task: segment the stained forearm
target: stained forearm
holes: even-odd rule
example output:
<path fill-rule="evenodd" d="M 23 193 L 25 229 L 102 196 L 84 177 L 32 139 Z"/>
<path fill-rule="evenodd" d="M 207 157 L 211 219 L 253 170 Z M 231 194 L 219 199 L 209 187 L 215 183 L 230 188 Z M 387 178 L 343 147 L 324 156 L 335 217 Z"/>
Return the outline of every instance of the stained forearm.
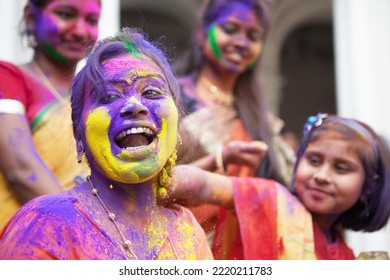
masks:
<path fill-rule="evenodd" d="M 186 206 L 194 206 L 204 204 L 212 204 L 229 209 L 233 207 L 233 186 L 231 178 L 226 176 L 221 175 L 206 171 L 197 167 L 188 165 L 182 165 L 175 168 L 177 183 L 176 189 L 173 195 L 175 200 L 179 203 L 181 203 Z"/>
<path fill-rule="evenodd" d="M 0 129 L 2 132 L 0 136 L 0 170 L 4 175 L 10 188 L 15 192 L 22 202 L 27 201 L 39 195 L 56 192 L 63 190 L 55 176 L 47 167 L 40 157 L 35 148 L 27 122 L 24 116 L 20 116 L 9 114 L 0 114 Z"/>

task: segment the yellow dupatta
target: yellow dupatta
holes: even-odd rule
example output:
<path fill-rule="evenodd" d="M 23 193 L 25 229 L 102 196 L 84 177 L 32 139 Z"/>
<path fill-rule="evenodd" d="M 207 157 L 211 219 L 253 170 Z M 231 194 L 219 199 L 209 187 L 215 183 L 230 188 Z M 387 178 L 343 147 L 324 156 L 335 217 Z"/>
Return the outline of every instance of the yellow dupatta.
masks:
<path fill-rule="evenodd" d="M 76 185 L 75 180 L 76 176 L 89 173 L 89 167 L 85 164 L 78 164 L 76 157 L 76 147 L 72 129 L 71 112 L 70 103 L 68 99 L 60 101 L 54 101 L 41 110 L 33 120 L 31 126 L 33 141 L 38 152 L 42 159 L 48 167 L 55 175 L 62 186 L 66 189 L 70 189 Z M 0 172 L 0 203 L 1 207 L 0 214 L 0 230 L 8 220 L 19 208 L 22 205 L 17 196 L 10 186 L 8 186 L 4 177 Z"/>
<path fill-rule="evenodd" d="M 89 174 L 89 167 L 85 164 L 78 164 L 76 157 L 76 143 L 73 135 L 71 115 L 71 108 L 69 100 L 65 99 L 66 103 L 57 101 L 48 106 L 35 117 L 31 125 L 34 143 L 37 150 L 41 157 L 48 167 L 55 175 L 61 184 L 65 189 L 69 189 L 75 186 L 75 179 L 78 175 L 85 174 Z"/>

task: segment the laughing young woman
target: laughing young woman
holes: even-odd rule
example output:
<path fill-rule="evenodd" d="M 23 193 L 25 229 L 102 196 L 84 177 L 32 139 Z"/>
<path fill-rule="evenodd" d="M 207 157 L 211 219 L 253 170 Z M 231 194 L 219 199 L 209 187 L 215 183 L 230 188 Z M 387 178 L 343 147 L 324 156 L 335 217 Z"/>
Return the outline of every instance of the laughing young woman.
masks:
<path fill-rule="evenodd" d="M 0 235 L 0 259 L 140 259 L 144 260 L 161 259 L 212 259 L 212 253 L 207 243 L 205 233 L 189 210 L 178 205 L 164 207 L 157 204 L 157 200 L 170 194 L 174 186 L 173 166 L 176 160 L 176 148 L 178 136 L 178 87 L 177 82 L 163 53 L 133 30 L 125 29 L 122 33 L 99 43 L 89 58 L 86 65 L 76 77 L 72 90 L 72 110 L 73 128 L 79 154 L 85 153 L 92 172 L 85 183 L 62 193 L 43 196 L 30 201 L 19 210 Z"/>

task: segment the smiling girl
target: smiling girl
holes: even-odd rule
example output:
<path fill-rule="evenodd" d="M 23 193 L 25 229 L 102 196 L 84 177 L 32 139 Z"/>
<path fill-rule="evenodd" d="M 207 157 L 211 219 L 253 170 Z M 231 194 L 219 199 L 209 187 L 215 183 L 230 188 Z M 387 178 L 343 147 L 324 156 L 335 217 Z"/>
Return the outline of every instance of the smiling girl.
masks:
<path fill-rule="evenodd" d="M 390 153 L 388 144 L 367 125 L 355 120 L 321 114 L 310 118 L 305 130 L 305 135 L 299 147 L 292 183 L 292 194 L 284 187 L 274 181 L 258 178 L 231 178 L 209 173 L 184 166 L 177 168 L 177 175 L 187 184 L 178 184 L 179 187 L 170 198 L 190 206 L 202 203 L 213 203 L 226 208 L 237 217 L 239 224 L 239 232 L 225 232 L 225 236 L 237 235 L 241 237 L 229 247 L 214 246 L 214 255 L 225 255 L 227 259 L 355 259 L 354 254 L 344 241 L 342 230 L 347 229 L 358 231 L 372 232 L 383 228 L 390 218 Z"/>

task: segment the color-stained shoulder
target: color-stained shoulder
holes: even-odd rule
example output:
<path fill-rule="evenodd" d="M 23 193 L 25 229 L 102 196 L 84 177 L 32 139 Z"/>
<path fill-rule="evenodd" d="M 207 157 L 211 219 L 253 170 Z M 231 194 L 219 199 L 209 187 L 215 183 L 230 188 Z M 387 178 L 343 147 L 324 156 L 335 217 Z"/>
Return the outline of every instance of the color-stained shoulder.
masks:
<path fill-rule="evenodd" d="M 78 199 L 72 196 L 67 192 L 63 192 L 63 193 L 44 195 L 36 198 L 29 201 L 18 210 L 7 224 L 4 229 L 14 226 L 16 224 L 19 226 L 28 222 L 32 222 L 34 220 L 42 218 L 46 216 L 50 217 L 56 217 L 60 220 L 60 217 L 70 217 L 72 212 L 77 213 L 75 204 L 78 204 Z"/>

